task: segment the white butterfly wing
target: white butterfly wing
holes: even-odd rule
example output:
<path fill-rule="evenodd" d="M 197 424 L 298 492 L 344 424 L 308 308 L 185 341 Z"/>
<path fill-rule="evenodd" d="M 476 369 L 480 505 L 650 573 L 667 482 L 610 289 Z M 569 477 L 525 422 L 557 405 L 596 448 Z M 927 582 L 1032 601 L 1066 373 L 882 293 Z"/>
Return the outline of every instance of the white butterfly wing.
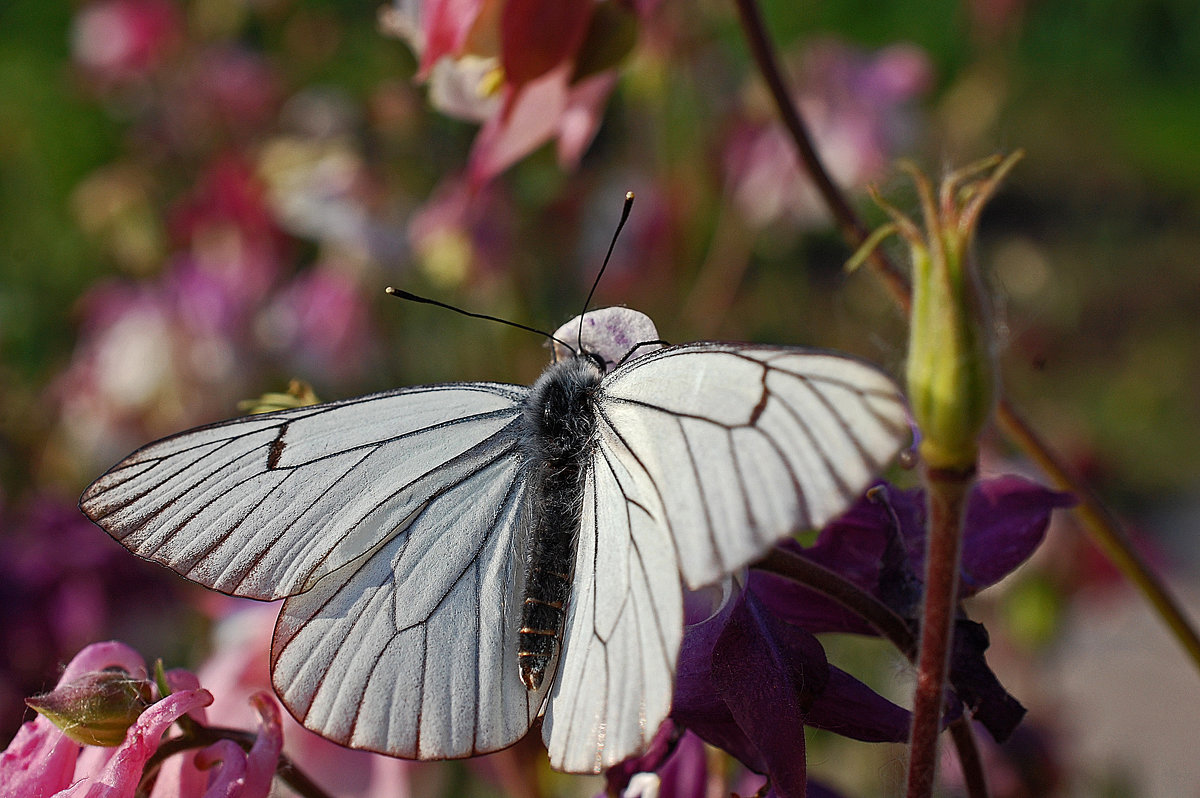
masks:
<path fill-rule="evenodd" d="M 309 728 L 346 744 L 392 754 L 430 758 L 461 757 L 505 747 L 523 736 L 540 709 L 545 692 L 529 693 L 520 682 L 515 654 L 523 571 L 513 554 L 525 550 L 517 427 L 526 388 L 491 384 L 459 384 L 408 389 L 342 402 L 243 418 L 183 433 L 140 449 L 88 487 L 80 503 L 84 512 L 135 554 L 161 563 L 198 582 L 231 594 L 263 599 L 286 598 L 273 642 L 273 679 L 284 702 Z"/>
<path fill-rule="evenodd" d="M 229 594 L 269 600 L 285 597 L 313 587 L 317 579 L 363 554 L 400 529 L 401 522 L 435 492 L 446 468 L 465 452 L 495 437 L 498 445 L 506 441 L 526 390 L 511 385 L 470 384 L 416 388 L 238 419 L 186 432 L 142 447 L 93 483 L 82 496 L 80 509 L 133 553 L 163 564 L 194 581 Z"/>
<path fill-rule="evenodd" d="M 683 616 L 678 564 L 670 538 L 664 533 L 661 509 L 643 474 L 630 470 L 633 460 L 620 456 L 621 442 L 602 432 L 586 477 L 573 590 L 564 632 L 562 660 L 542 728 L 553 768 L 570 772 L 599 772 L 644 749 L 670 710 L 675 666 L 682 630 Z"/>
<path fill-rule="evenodd" d="M 532 693 L 521 683 L 516 655 L 524 574 L 522 562 L 513 553 L 525 549 L 520 462 L 507 454 L 483 466 L 430 500 L 409 523 L 407 540 L 399 546 L 394 541 L 319 581 L 314 588 L 284 602 L 272 646 L 272 678 L 279 696 L 305 726 L 339 743 L 402 757 L 428 759 L 464 757 L 505 748 L 523 736 L 540 711 L 547 687 Z"/>
<path fill-rule="evenodd" d="M 585 487 L 575 578 L 557 683 L 548 703 L 543 730 L 553 767 L 574 772 L 599 771 L 643 750 L 669 712 L 682 629 L 681 576 L 691 588 L 709 584 L 757 559 L 781 537 L 808 526 L 819 526 L 852 503 L 909 437 L 905 407 L 895 383 L 872 366 L 843 357 L 802 349 L 725 344 L 689 344 L 644 355 L 606 377 L 597 406 L 597 441 Z"/>
<path fill-rule="evenodd" d="M 697 342 L 660 350 L 636 359 L 611 373 L 603 383 L 598 413 L 601 430 L 622 442 L 630 469 L 644 471 L 664 510 L 663 528 L 675 547 L 684 581 L 692 588 L 710 584 L 759 558 L 777 539 L 801 529 L 820 527 L 854 501 L 910 437 L 906 409 L 896 384 L 875 367 L 844 356 L 796 348 Z"/>

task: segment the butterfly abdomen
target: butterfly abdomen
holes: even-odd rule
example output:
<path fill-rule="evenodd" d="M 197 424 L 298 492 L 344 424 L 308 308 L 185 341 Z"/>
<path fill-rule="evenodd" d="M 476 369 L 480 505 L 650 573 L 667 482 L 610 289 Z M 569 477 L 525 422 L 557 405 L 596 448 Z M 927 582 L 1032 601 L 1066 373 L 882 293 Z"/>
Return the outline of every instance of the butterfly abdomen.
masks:
<path fill-rule="evenodd" d="M 523 445 L 530 470 L 530 489 L 527 501 L 530 528 L 529 547 L 518 648 L 521 679 L 529 690 L 537 690 L 560 643 L 571 590 L 586 468 L 596 429 L 594 403 L 603 372 L 591 359 L 582 356 L 550 366 L 534 386 L 525 405 Z"/>

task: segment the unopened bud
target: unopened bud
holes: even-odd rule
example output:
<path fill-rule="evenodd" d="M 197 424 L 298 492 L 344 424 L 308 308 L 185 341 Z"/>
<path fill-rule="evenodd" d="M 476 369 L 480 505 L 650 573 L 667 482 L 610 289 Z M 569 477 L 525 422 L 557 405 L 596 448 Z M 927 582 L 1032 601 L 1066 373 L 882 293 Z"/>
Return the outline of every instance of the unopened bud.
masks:
<path fill-rule="evenodd" d="M 921 432 L 919 452 L 927 467 L 942 470 L 965 471 L 975 468 L 979 439 L 996 403 L 996 374 L 989 303 L 971 256 L 973 237 L 983 207 L 1003 177 L 1022 156 L 1019 152 L 1005 159 L 993 158 L 947 176 L 936 198 L 928 178 L 911 168 L 925 218 L 923 228 L 901 212 L 876 198 L 892 218 L 891 226 L 871 237 L 863 248 L 874 247 L 886 232 L 897 232 L 910 246 L 913 268 L 912 300 L 907 370 L 907 392 L 913 415 Z M 861 250 L 855 262 L 866 256 Z"/>
<path fill-rule="evenodd" d="M 121 745 L 128 730 L 153 700 L 152 682 L 135 678 L 120 670 L 106 670 L 89 673 L 66 685 L 60 685 L 48 693 L 26 699 L 26 704 L 58 726 L 70 739 L 85 745 L 112 747 Z"/>

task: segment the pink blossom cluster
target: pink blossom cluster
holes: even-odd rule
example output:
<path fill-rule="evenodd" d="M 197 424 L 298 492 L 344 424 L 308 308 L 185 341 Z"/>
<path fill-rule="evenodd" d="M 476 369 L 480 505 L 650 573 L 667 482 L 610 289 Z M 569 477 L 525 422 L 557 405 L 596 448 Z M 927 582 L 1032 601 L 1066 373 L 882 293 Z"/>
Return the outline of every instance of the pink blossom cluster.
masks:
<path fill-rule="evenodd" d="M 44 715 L 24 724 L 0 758 L 0 782 L 6 794 L 34 798 L 133 798 L 141 783 L 147 763 L 166 739 L 173 724 L 186 715 L 199 722 L 205 722 L 205 709 L 213 700 L 211 692 L 199 687 L 196 677 L 183 670 L 166 674 L 173 693 L 150 704 L 129 727 L 123 742 L 117 747 L 86 746 L 76 742 Z M 279 707 L 271 696 L 260 691 L 251 700 L 259 718 L 256 740 L 247 752 L 230 739 L 222 739 L 197 751 L 185 751 L 166 760 L 158 771 L 150 798 L 267 798 L 283 744 Z M 69 663 L 59 682 L 59 689 L 66 688 L 91 674 L 118 669 L 135 678 L 146 679 L 146 666 L 139 655 L 123 643 L 111 642 L 88 645 Z"/>

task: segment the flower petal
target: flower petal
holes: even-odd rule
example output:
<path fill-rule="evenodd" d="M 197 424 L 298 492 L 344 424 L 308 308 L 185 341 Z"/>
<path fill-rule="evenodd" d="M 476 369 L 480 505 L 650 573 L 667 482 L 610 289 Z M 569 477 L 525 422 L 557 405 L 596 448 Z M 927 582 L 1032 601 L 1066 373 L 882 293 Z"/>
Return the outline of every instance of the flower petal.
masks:
<path fill-rule="evenodd" d="M 506 79 L 514 91 L 519 93 L 529 83 L 542 77 L 562 64 L 573 63 L 575 55 L 583 41 L 595 4 L 594 0 L 507 0 L 501 16 L 501 57 Z"/>
<path fill-rule="evenodd" d="M 466 41 L 483 5 L 483 0 L 427 0 L 423 10 L 422 21 L 424 36 L 424 50 L 420 55 L 420 65 L 417 79 L 424 79 L 437 61 L 446 56 L 457 56 Z"/>
<path fill-rule="evenodd" d="M 979 482 L 970 498 L 965 519 L 960 597 L 970 596 L 997 582 L 1025 561 L 1042 541 L 1053 509 L 1074 506 L 1075 500 L 1071 494 L 1050 490 L 1030 480 L 1010 475 Z"/>
<path fill-rule="evenodd" d="M 158 748 L 164 733 L 179 717 L 196 708 L 210 704 L 214 698 L 206 689 L 178 692 L 150 706 L 128 732 L 125 743 L 116 751 L 100 774 L 80 781 L 62 794 L 62 798 L 133 798 L 145 764 Z"/>
<path fill-rule="evenodd" d="M 779 620 L 749 591 L 745 591 L 712 619 L 688 629 L 682 647 L 672 716 L 705 740 L 728 751 L 754 771 L 770 774 L 774 790 L 781 796 L 803 795 L 806 776 L 803 727 L 807 710 L 828 682 L 828 667 L 821 644 L 808 632 Z"/>

